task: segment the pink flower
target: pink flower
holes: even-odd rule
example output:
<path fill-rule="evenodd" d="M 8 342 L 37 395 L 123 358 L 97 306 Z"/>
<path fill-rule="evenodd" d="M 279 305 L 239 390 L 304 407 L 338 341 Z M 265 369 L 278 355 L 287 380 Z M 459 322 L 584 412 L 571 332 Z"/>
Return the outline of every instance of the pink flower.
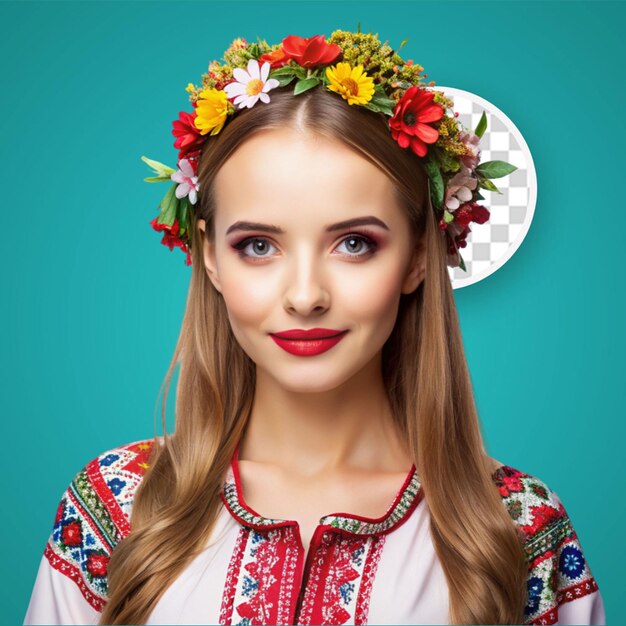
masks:
<path fill-rule="evenodd" d="M 454 212 L 463 203 L 471 201 L 473 196 L 473 191 L 477 186 L 477 179 L 472 176 L 472 171 L 462 163 L 461 168 L 449 182 L 446 188 L 445 204 L 447 209 Z"/>
<path fill-rule="evenodd" d="M 179 183 L 176 188 L 175 194 L 178 199 L 188 196 L 191 204 L 196 204 L 197 198 L 197 193 L 199 189 L 199 184 L 197 181 L 197 177 L 192 162 L 187 159 L 181 159 L 179 162 L 179 170 L 171 175 L 171 179 L 175 182 Z"/>
<path fill-rule="evenodd" d="M 463 164 L 473 171 L 477 166 L 479 161 L 480 151 L 478 146 L 481 139 L 477 135 L 470 131 L 463 130 L 459 134 L 459 139 L 465 146 L 467 150 L 467 154 L 463 155 L 460 157 Z"/>

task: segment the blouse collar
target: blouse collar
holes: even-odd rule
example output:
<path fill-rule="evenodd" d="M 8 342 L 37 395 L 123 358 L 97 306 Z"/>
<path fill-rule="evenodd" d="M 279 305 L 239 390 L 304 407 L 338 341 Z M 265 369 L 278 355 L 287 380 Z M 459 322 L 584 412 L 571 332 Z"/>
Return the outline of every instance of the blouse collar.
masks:
<path fill-rule="evenodd" d="M 321 518 L 319 524 L 328 526 L 350 534 L 363 535 L 376 535 L 385 534 L 398 527 L 407 520 L 411 513 L 423 498 L 423 491 L 414 463 L 406 476 L 402 486 L 396 495 L 385 514 L 377 518 L 371 518 L 343 512 L 326 515 Z M 264 517 L 252 509 L 244 500 L 238 460 L 239 445 L 237 445 L 227 472 L 221 497 L 226 507 L 235 519 L 245 526 L 252 527 L 258 530 L 268 530 L 279 527 L 295 525 L 297 521 Z"/>

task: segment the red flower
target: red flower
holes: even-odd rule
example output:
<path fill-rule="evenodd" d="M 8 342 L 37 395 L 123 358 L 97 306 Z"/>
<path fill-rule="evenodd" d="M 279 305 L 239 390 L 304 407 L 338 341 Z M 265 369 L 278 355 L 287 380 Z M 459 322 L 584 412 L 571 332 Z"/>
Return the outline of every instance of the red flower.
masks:
<path fill-rule="evenodd" d="M 318 35 L 308 38 L 292 35 L 282 39 L 282 50 L 287 57 L 294 60 L 301 66 L 307 68 L 311 68 L 316 66 L 329 64 L 335 61 L 342 52 L 341 48 L 335 44 L 330 44 L 326 43 L 324 35 Z"/>
<path fill-rule="evenodd" d="M 427 144 L 435 143 L 439 136 L 438 130 L 427 124 L 440 120 L 445 113 L 442 106 L 433 102 L 434 93 L 416 86 L 412 86 L 406 91 L 401 99 L 396 105 L 393 115 L 389 122 L 392 136 L 402 148 L 410 147 L 417 156 L 424 157 L 427 152 Z"/>
<path fill-rule="evenodd" d="M 61 542 L 68 546 L 74 546 L 82 544 L 82 532 L 80 523 L 75 520 L 65 526 L 61 534 Z"/>
<path fill-rule="evenodd" d="M 462 204 L 453 214 L 454 216 L 454 221 L 460 228 L 464 228 L 471 222 L 475 222 L 479 224 L 483 224 L 489 219 L 490 215 L 489 210 L 475 202 Z"/>
<path fill-rule="evenodd" d="M 92 554 L 88 558 L 86 565 L 87 569 L 92 576 L 97 577 L 102 577 L 106 576 L 109 559 L 108 555 Z"/>
<path fill-rule="evenodd" d="M 167 224 L 163 223 L 157 223 L 158 216 L 153 219 L 150 223 L 154 230 L 158 232 L 163 231 L 172 231 L 175 235 L 178 231 L 179 226 L 176 218 L 174 222 L 171 226 Z"/>
<path fill-rule="evenodd" d="M 476 203 L 472 203 L 472 221 L 481 224 L 485 223 L 489 219 L 490 215 L 489 210 L 485 207 Z"/>
<path fill-rule="evenodd" d="M 178 236 L 179 228 L 179 224 L 176 218 L 171 226 L 164 223 L 157 223 L 158 216 L 150 222 L 150 223 L 154 230 L 158 232 L 163 232 L 163 236 L 161 243 L 168 246 L 171 252 L 174 247 L 178 247 L 187 254 L 186 261 L 186 265 L 191 265 L 192 263 L 190 251 L 186 243 Z"/>
<path fill-rule="evenodd" d="M 524 487 L 522 483 L 518 476 L 514 475 L 512 476 L 504 476 L 498 488 L 500 493 L 502 497 L 508 497 L 511 493 L 522 492 Z"/>
<path fill-rule="evenodd" d="M 178 237 L 179 225 L 177 218 L 171 226 L 164 223 L 157 223 L 158 217 L 153 219 L 150 223 L 155 231 L 159 232 L 163 232 L 163 238 L 161 243 L 168 246 L 172 251 L 174 246 L 181 247 L 182 250 L 185 246 L 184 242 Z"/>
<path fill-rule="evenodd" d="M 265 62 L 269 62 L 271 68 L 278 68 L 283 66 L 289 62 L 290 58 L 284 51 L 282 47 L 276 50 L 271 52 L 265 53 L 259 57 L 259 62 L 261 65 Z"/>
<path fill-rule="evenodd" d="M 183 111 L 179 112 L 179 119 L 172 122 L 173 127 L 172 134 L 177 138 L 173 146 L 179 150 L 179 160 L 192 152 L 199 151 L 205 139 L 199 132 L 194 123 L 197 114 L 195 110 L 189 113 Z"/>

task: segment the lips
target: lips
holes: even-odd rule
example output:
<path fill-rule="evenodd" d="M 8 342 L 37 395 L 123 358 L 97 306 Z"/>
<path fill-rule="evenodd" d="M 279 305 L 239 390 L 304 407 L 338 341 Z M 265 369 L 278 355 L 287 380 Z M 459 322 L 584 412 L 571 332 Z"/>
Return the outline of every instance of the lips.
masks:
<path fill-rule="evenodd" d="M 284 339 L 297 340 L 302 340 L 325 339 L 334 337 L 348 331 L 325 328 L 314 328 L 309 330 L 303 329 L 292 329 L 275 333 L 271 333 L 273 336 Z"/>
<path fill-rule="evenodd" d="M 288 353 L 299 356 L 312 356 L 323 353 L 331 348 L 339 342 L 345 335 L 348 331 L 343 331 L 332 329 L 317 328 L 309 330 L 295 329 L 278 333 L 269 333 L 276 344 Z"/>

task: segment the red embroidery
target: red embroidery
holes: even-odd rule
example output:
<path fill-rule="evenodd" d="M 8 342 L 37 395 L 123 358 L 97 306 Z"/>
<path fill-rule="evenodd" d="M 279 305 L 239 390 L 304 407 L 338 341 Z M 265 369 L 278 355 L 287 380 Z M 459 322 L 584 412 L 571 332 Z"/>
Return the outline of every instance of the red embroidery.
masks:
<path fill-rule="evenodd" d="M 557 603 L 562 604 L 576 599 L 585 596 L 598 590 L 597 582 L 593 579 L 589 579 L 558 591 L 557 598 Z"/>
<path fill-rule="evenodd" d="M 107 567 L 111 553 L 119 541 L 130 532 L 129 514 L 122 509 L 122 497 L 119 490 L 124 489 L 123 496 L 127 502 L 132 500 L 135 488 L 143 476 L 126 471 L 120 476 L 119 468 L 114 465 L 117 460 L 126 458 L 130 460 L 137 454 L 146 455 L 152 450 L 152 441 L 130 444 L 104 453 L 92 461 L 76 475 L 62 498 L 56 513 L 53 529 L 44 552 L 46 558 L 52 567 L 74 581 L 89 604 L 98 611 L 103 610 L 108 591 Z M 110 485 L 116 486 L 114 494 Z"/>
<path fill-rule="evenodd" d="M 86 582 L 80 568 L 72 564 L 66 560 L 58 556 L 54 553 L 48 544 L 44 551 L 44 555 L 52 567 L 75 582 L 84 597 L 91 606 L 97 611 L 102 612 L 105 604 L 104 599 L 94 594 Z"/>
<path fill-rule="evenodd" d="M 99 499 L 105 506 L 112 520 L 119 532 L 120 540 L 128 535 L 131 529 L 129 520 L 122 510 L 117 500 L 106 483 L 102 475 L 98 457 L 87 465 L 86 469 L 88 478 Z"/>
<path fill-rule="evenodd" d="M 231 557 L 227 573 L 220 614 L 220 625 L 231 624 L 234 600 L 240 571 L 246 545 L 248 541 L 248 537 L 250 530 L 242 527 L 239 532 L 234 550 Z"/>
<path fill-rule="evenodd" d="M 344 513 L 334 513 L 321 518 L 306 556 L 297 537 L 299 529 L 297 521 L 267 518 L 262 516 L 248 506 L 243 497 L 236 448 L 221 496 L 225 507 L 246 531 L 239 538 L 229 566 L 228 577 L 224 590 L 220 615 L 220 624 L 239 623 L 238 616 L 248 624 L 265 623 L 300 624 L 322 623 L 326 624 L 367 623 L 372 584 L 387 534 L 405 523 L 424 497 L 414 464 L 387 512 L 378 518 L 370 518 Z M 303 603 L 298 606 L 299 594 Z"/>
<path fill-rule="evenodd" d="M 253 529 L 243 527 L 239 534 L 236 547 L 231 558 L 226 585 L 224 590 L 219 624 L 239 623 L 242 617 L 248 624 L 292 624 L 297 584 L 301 569 L 299 563 L 299 553 L 292 527 L 280 527 L 269 531 L 259 532 Z"/>
<path fill-rule="evenodd" d="M 276 609 L 276 593 L 274 589 L 275 585 L 280 582 L 280 571 L 281 567 L 278 541 L 261 540 L 255 550 L 255 559 L 244 566 L 245 570 L 249 572 L 255 588 L 249 601 L 238 604 L 235 609 L 239 615 L 250 620 L 250 623 L 256 624 L 279 623 L 271 618 Z"/>
<path fill-rule="evenodd" d="M 529 507 L 530 509 L 530 514 L 533 520 L 531 524 L 521 526 L 522 530 L 529 535 L 534 535 L 540 530 L 547 527 L 553 522 L 563 517 L 564 513 L 562 507 L 556 508 L 553 506 L 546 504 L 540 504 L 542 505 Z"/>
<path fill-rule="evenodd" d="M 362 577 L 362 580 L 358 596 L 355 617 L 355 625 L 367 625 L 368 621 L 369 604 L 371 596 L 371 592 L 373 583 L 387 535 L 382 535 L 377 537 L 372 537 L 372 545 L 368 553 Z"/>
<path fill-rule="evenodd" d="M 530 624 L 541 625 L 550 625 L 558 623 L 558 606 L 581 597 L 585 596 L 598 590 L 598 585 L 593 578 L 567 588 L 559 590 L 556 597 L 557 606 L 550 609 L 541 615 L 535 618 Z"/>
<path fill-rule="evenodd" d="M 386 535 L 374 536 L 354 536 L 330 533 L 327 531 L 311 562 L 298 624 L 345 624 L 354 617 L 354 624 L 366 624 L 373 579 L 385 540 Z"/>

